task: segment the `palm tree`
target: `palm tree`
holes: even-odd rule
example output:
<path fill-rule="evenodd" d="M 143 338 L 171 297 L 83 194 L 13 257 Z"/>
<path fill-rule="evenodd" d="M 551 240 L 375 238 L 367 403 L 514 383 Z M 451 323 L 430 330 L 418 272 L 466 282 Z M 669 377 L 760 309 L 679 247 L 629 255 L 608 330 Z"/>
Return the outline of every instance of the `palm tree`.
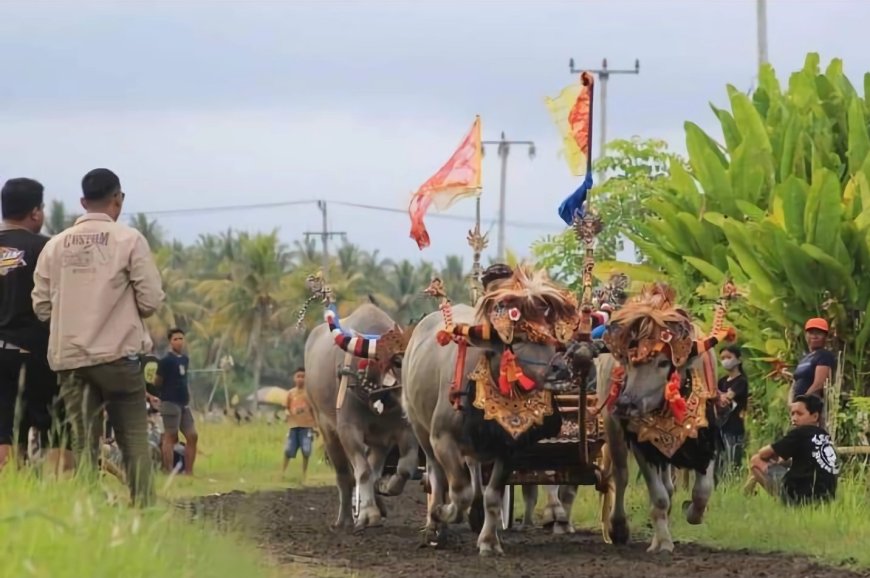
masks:
<path fill-rule="evenodd" d="M 408 259 L 401 262 L 393 265 L 388 277 L 389 282 L 388 293 L 390 298 L 389 307 L 392 311 L 397 322 L 405 324 L 432 310 L 431 305 L 427 301 L 422 291 L 427 287 L 435 271 L 429 262 L 423 262 L 416 268 Z"/>
<path fill-rule="evenodd" d="M 72 226 L 80 215 L 72 214 L 68 212 L 63 201 L 52 200 L 47 213 L 43 227 L 49 235 L 53 236 Z"/>
<path fill-rule="evenodd" d="M 465 273 L 462 257 L 457 255 L 447 255 L 444 266 L 440 272 L 440 277 L 445 287 L 447 294 L 454 300 L 458 302 L 469 302 L 469 276 Z"/>
<path fill-rule="evenodd" d="M 178 244 L 171 246 L 164 246 L 154 254 L 156 264 L 161 276 L 165 299 L 163 304 L 156 314 L 147 320 L 147 324 L 155 344 L 162 344 L 166 338 L 166 332 L 173 327 L 179 327 L 186 331 L 194 330 L 199 338 L 208 333 L 202 320 L 206 317 L 206 309 L 194 293 L 194 280 L 179 264 L 177 252 Z"/>
<path fill-rule="evenodd" d="M 145 238 L 152 250 L 156 251 L 163 245 L 165 236 L 163 231 L 159 224 L 154 220 L 149 220 L 144 213 L 137 213 L 130 218 L 129 225 L 139 231 Z"/>
<path fill-rule="evenodd" d="M 290 264 L 290 255 L 278 240 L 277 231 L 267 235 L 259 234 L 253 236 L 243 233 L 238 236 L 238 254 L 232 259 L 225 259 L 220 268 L 222 278 L 202 280 L 197 287 L 197 292 L 206 300 L 212 311 L 212 322 L 235 346 L 245 346 L 245 356 L 252 365 L 252 374 L 255 390 L 259 387 L 268 337 L 274 330 L 271 321 L 284 313 L 280 310 L 290 305 L 277 299 L 282 289 L 282 279 Z"/>

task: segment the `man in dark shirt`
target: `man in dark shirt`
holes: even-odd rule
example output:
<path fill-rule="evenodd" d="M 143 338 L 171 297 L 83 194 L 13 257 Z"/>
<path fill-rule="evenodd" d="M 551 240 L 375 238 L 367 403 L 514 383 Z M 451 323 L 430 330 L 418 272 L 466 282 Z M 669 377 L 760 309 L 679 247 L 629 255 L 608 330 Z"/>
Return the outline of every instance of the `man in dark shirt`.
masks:
<path fill-rule="evenodd" d="M 750 463 L 755 480 L 773 495 L 778 496 L 786 503 L 792 505 L 831 500 L 835 496 L 839 471 L 838 459 L 829 435 L 819 424 L 823 404 L 820 398 L 812 395 L 803 395 L 797 397 L 791 405 L 791 422 L 794 427 L 781 439 L 763 448 L 751 458 Z M 774 461 L 791 459 L 790 467 Z"/>
<path fill-rule="evenodd" d="M 189 359 L 183 352 L 185 334 L 181 329 L 173 328 L 168 333 L 170 350 L 164 358 L 159 361 L 154 384 L 159 390 L 161 415 L 164 423 L 164 435 L 162 443 L 163 466 L 165 471 L 169 472 L 173 470 L 174 449 L 179 440 L 179 429 L 184 436 L 185 445 L 184 474 L 192 475 L 196 453 L 198 437 L 193 416 L 189 406 L 190 400 L 187 378 Z"/>
<path fill-rule="evenodd" d="M 52 423 L 53 405 L 58 393 L 57 378 L 48 365 L 48 326 L 37 319 L 34 313 L 30 294 L 33 289 L 33 271 L 37 259 L 49 238 L 39 234 L 45 217 L 43 210 L 43 185 L 31 179 L 19 178 L 8 180 L 1 190 L 3 222 L 0 226 L 0 469 L 8 460 L 16 433 L 20 460 L 27 456 L 27 434 L 32 426 L 40 433 L 40 448 L 58 447 L 58 436 L 49 436 Z M 17 431 L 15 425 L 15 407 L 19 393 L 19 377 L 24 366 L 24 386 L 21 396 L 22 402 Z"/>

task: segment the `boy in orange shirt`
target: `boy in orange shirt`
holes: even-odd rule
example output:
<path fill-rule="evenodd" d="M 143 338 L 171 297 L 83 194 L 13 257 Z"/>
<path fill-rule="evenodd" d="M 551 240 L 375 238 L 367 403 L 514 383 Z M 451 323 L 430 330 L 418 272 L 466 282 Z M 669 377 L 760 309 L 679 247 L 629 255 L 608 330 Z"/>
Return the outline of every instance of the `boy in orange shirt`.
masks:
<path fill-rule="evenodd" d="M 294 387 L 288 392 L 286 404 L 287 412 L 287 422 L 289 429 L 284 454 L 282 476 L 286 471 L 290 460 L 295 458 L 299 449 L 301 449 L 303 462 L 302 481 L 306 479 L 309 460 L 312 450 L 313 430 L 315 426 L 315 419 L 305 391 L 305 371 L 300 366 L 294 373 Z"/>

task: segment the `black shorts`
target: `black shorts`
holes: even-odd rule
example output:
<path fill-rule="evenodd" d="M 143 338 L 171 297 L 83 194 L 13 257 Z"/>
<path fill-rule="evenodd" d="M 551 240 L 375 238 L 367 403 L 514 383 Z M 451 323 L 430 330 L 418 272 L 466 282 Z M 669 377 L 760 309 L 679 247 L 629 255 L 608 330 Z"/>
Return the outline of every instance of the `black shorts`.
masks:
<path fill-rule="evenodd" d="M 60 447 L 63 436 L 64 410 L 58 396 L 59 389 L 56 375 L 49 367 L 46 359 L 36 355 L 8 349 L 0 349 L 0 444 L 11 445 L 17 436 L 17 445 L 24 447 L 27 443 L 27 435 L 31 427 L 36 428 L 40 434 L 41 447 Z M 21 392 L 17 428 L 16 427 L 16 408 L 19 398 L 19 380 L 22 366 L 25 372 L 24 388 Z"/>

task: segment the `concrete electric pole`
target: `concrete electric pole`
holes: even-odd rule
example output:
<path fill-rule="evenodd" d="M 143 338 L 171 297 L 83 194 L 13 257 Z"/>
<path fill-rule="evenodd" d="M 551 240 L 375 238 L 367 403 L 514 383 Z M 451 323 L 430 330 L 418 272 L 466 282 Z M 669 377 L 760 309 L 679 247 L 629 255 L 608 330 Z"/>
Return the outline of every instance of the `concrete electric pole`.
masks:
<path fill-rule="evenodd" d="M 317 205 L 322 214 L 322 228 L 321 232 L 304 232 L 306 240 L 312 236 L 320 236 L 322 244 L 322 263 L 323 275 L 326 276 L 328 272 L 329 259 L 328 246 L 328 239 L 335 236 L 339 236 L 343 239 L 347 237 L 345 232 L 329 231 L 327 219 L 327 205 L 326 201 L 318 200 Z"/>
<path fill-rule="evenodd" d="M 499 207 L 498 236 L 497 243 L 497 257 L 500 262 L 504 262 L 505 258 L 505 228 L 506 212 L 505 208 L 506 200 L 506 189 L 507 161 L 511 145 L 528 146 L 529 157 L 533 159 L 535 155 L 535 145 L 533 141 L 512 141 L 506 140 L 504 132 L 501 132 L 501 140 L 493 141 L 482 141 L 482 145 L 492 144 L 498 146 L 498 154 L 501 160 L 500 194 Z"/>
<path fill-rule="evenodd" d="M 603 156 L 605 152 L 606 141 L 607 85 L 608 81 L 611 74 L 639 74 L 639 59 L 636 59 L 634 69 L 613 70 L 608 68 L 606 57 L 602 62 L 602 68 L 594 70 L 587 71 L 597 75 L 600 86 L 600 96 L 597 102 L 600 103 L 600 126 L 599 130 L 600 138 L 600 143 L 598 152 L 599 158 Z M 585 70 L 576 68 L 572 57 L 569 61 L 570 74 L 579 74 Z M 603 177 L 601 173 L 597 176 L 600 182 Z"/>

